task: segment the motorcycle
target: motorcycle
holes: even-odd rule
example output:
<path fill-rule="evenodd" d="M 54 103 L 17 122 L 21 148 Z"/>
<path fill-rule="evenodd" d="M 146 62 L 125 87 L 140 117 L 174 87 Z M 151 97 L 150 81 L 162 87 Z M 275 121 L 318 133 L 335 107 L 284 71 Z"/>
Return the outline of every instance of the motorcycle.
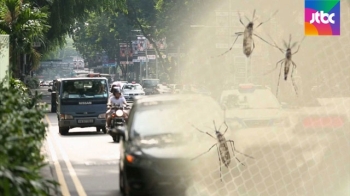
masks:
<path fill-rule="evenodd" d="M 123 116 L 124 112 L 126 112 L 126 110 L 130 110 L 129 105 L 126 105 L 126 107 L 118 105 L 108 105 L 108 109 L 111 109 L 115 111 L 111 114 L 112 116 L 111 124 L 111 128 L 112 129 L 108 130 L 108 134 L 112 137 L 114 142 L 119 143 L 120 139 L 120 138 L 123 134 L 124 133 L 120 133 L 121 127 L 125 127 L 123 126 L 127 123 Z"/>

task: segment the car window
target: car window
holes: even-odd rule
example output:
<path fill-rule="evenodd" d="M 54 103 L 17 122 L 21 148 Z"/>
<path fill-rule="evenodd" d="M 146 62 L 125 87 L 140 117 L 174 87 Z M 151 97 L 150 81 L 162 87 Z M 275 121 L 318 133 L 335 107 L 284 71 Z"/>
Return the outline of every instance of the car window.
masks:
<path fill-rule="evenodd" d="M 135 111 L 132 122 L 132 129 L 133 137 L 143 137 L 153 135 L 158 135 L 170 133 L 180 133 L 189 129 L 191 129 L 191 123 L 195 124 L 204 128 L 213 128 L 213 119 L 219 124 L 223 122 L 223 110 L 218 106 L 214 100 L 208 99 L 202 100 L 182 101 L 178 103 L 167 104 L 157 105 L 152 105 L 140 107 Z M 211 111 L 209 112 L 204 112 L 204 107 L 206 111 Z M 202 110 L 197 109 L 202 107 Z"/>

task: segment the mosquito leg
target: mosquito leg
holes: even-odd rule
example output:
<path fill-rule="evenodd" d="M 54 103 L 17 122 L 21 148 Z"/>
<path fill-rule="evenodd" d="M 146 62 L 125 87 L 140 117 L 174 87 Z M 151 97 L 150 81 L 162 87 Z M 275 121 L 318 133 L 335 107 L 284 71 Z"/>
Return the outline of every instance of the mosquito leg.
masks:
<path fill-rule="evenodd" d="M 232 140 L 228 140 L 226 141 L 231 143 L 231 146 L 234 150 L 236 152 L 243 155 L 252 159 L 253 159 L 255 158 L 251 156 L 243 153 L 237 150 L 234 145 L 234 141 Z"/>
<path fill-rule="evenodd" d="M 219 161 L 220 175 L 221 182 L 222 180 L 223 182 L 222 177 L 221 164 L 221 160 L 218 147 L 217 146 L 217 150 Z"/>
<path fill-rule="evenodd" d="M 207 132 L 202 131 L 193 125 L 191 126 L 193 127 L 200 132 L 206 134 L 210 136 L 216 140 L 216 137 L 213 136 Z"/>
<path fill-rule="evenodd" d="M 298 96 L 298 89 L 295 83 L 293 75 L 294 71 L 296 68 L 296 64 L 292 61 L 291 61 L 293 65 L 291 76 L 292 80 L 292 83 L 297 96 Z"/>
<path fill-rule="evenodd" d="M 272 72 L 278 68 L 278 64 L 281 62 L 285 60 L 286 59 L 282 59 L 276 63 L 276 67 L 273 69 L 269 71 L 262 75 L 266 75 Z"/>
<path fill-rule="evenodd" d="M 236 151 L 234 146 L 234 142 L 232 141 L 231 143 L 231 140 L 227 140 L 226 142 L 230 142 L 233 155 L 235 158 L 241 165 L 245 166 L 235 155 L 235 151 Z"/>
<path fill-rule="evenodd" d="M 252 34 L 257 37 L 266 43 L 274 47 L 276 47 L 276 46 L 270 43 L 261 37 L 256 34 Z"/>
<path fill-rule="evenodd" d="M 254 9 L 253 14 L 252 21 L 254 21 L 255 17 L 256 9 Z"/>
<path fill-rule="evenodd" d="M 256 27 L 254 28 L 256 29 L 262 25 L 263 24 L 267 22 L 272 19 L 273 16 L 277 14 L 278 10 L 272 14 L 270 18 L 263 22 L 262 22 Z"/>
<path fill-rule="evenodd" d="M 193 160 L 209 152 L 213 147 L 217 145 L 218 144 L 215 144 L 209 148 L 209 150 L 191 159 L 192 160 Z"/>
<path fill-rule="evenodd" d="M 240 13 L 238 11 L 239 20 L 241 24 L 245 27 L 247 26 L 242 22 L 242 19 Z"/>
<path fill-rule="evenodd" d="M 294 53 L 291 54 L 293 55 L 295 54 L 299 51 L 301 44 L 305 38 L 305 35 L 302 40 L 301 40 L 297 49 Z"/>
<path fill-rule="evenodd" d="M 278 92 L 280 79 L 282 71 L 282 67 L 284 66 L 281 65 L 279 76 L 278 81 L 276 92 L 276 97 L 278 97 Z M 282 61 L 282 63 L 283 63 L 283 62 Z"/>
<path fill-rule="evenodd" d="M 235 33 L 236 37 L 236 38 L 231 46 L 228 50 L 221 54 L 217 56 L 216 57 L 218 57 L 225 55 L 227 53 L 232 50 L 233 47 L 239 36 L 240 36 L 244 33 L 242 32 L 237 32 L 239 33 Z M 214 57 L 212 57 L 210 58 L 216 58 Z"/>
<path fill-rule="evenodd" d="M 226 127 L 225 131 L 224 131 L 223 135 L 227 132 L 228 128 L 228 126 L 224 120 L 224 123 Z"/>
<path fill-rule="evenodd" d="M 298 53 L 299 50 L 301 45 L 299 43 L 299 45 L 296 51 L 293 53 L 291 54 L 293 55 L 297 53 Z"/>
<path fill-rule="evenodd" d="M 274 48 L 275 46 L 278 50 L 279 49 L 280 52 L 284 54 L 283 48 L 282 50 L 280 47 L 278 47 L 278 46 L 272 37 L 268 34 L 269 38 L 273 41 L 274 45 Z"/>

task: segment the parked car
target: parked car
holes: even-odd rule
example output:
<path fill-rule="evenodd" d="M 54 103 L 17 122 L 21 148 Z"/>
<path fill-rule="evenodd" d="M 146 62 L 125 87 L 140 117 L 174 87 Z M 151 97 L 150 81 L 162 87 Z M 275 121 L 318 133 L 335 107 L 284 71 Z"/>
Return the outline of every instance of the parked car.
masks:
<path fill-rule="evenodd" d="M 145 92 L 140 84 L 136 83 L 127 83 L 123 85 L 121 91 L 122 89 L 122 93 L 126 100 L 126 101 L 131 102 L 133 102 L 135 96 L 145 95 Z"/>

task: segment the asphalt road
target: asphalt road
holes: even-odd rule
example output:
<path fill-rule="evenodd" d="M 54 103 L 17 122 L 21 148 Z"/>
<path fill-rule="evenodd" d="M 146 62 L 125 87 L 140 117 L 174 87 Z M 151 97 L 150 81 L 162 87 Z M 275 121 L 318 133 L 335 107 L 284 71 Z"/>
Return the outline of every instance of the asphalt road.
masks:
<path fill-rule="evenodd" d="M 94 127 L 88 128 L 75 128 L 70 130 L 69 134 L 65 136 L 61 136 L 58 131 L 57 118 L 55 113 L 47 113 L 45 120 L 49 126 L 47 133 L 48 134 L 44 146 L 48 160 L 50 163 L 54 179 L 61 184 L 60 190 L 63 196 L 85 196 L 89 195 L 96 196 L 122 196 L 119 192 L 119 171 L 118 167 L 119 161 L 119 144 L 113 142 L 112 138 L 107 134 L 100 133 L 96 132 Z M 49 87 L 40 87 L 40 89 L 34 89 L 33 92 L 37 91 L 42 94 L 42 101 L 50 105 L 51 95 L 48 91 Z"/>
<path fill-rule="evenodd" d="M 61 136 L 58 131 L 57 120 L 56 115 L 52 113 L 47 113 L 45 120 L 49 125 L 47 139 L 45 143 L 45 148 L 48 155 L 48 160 L 51 164 L 53 171 L 55 177 L 61 185 L 61 191 L 64 196 L 84 196 L 88 195 L 99 196 L 116 196 L 120 195 L 118 182 L 119 178 L 118 174 L 119 174 L 118 164 L 119 158 L 119 144 L 113 142 L 111 137 L 106 134 L 96 132 L 94 128 L 75 128 L 70 130 L 69 134 L 65 136 Z"/>

